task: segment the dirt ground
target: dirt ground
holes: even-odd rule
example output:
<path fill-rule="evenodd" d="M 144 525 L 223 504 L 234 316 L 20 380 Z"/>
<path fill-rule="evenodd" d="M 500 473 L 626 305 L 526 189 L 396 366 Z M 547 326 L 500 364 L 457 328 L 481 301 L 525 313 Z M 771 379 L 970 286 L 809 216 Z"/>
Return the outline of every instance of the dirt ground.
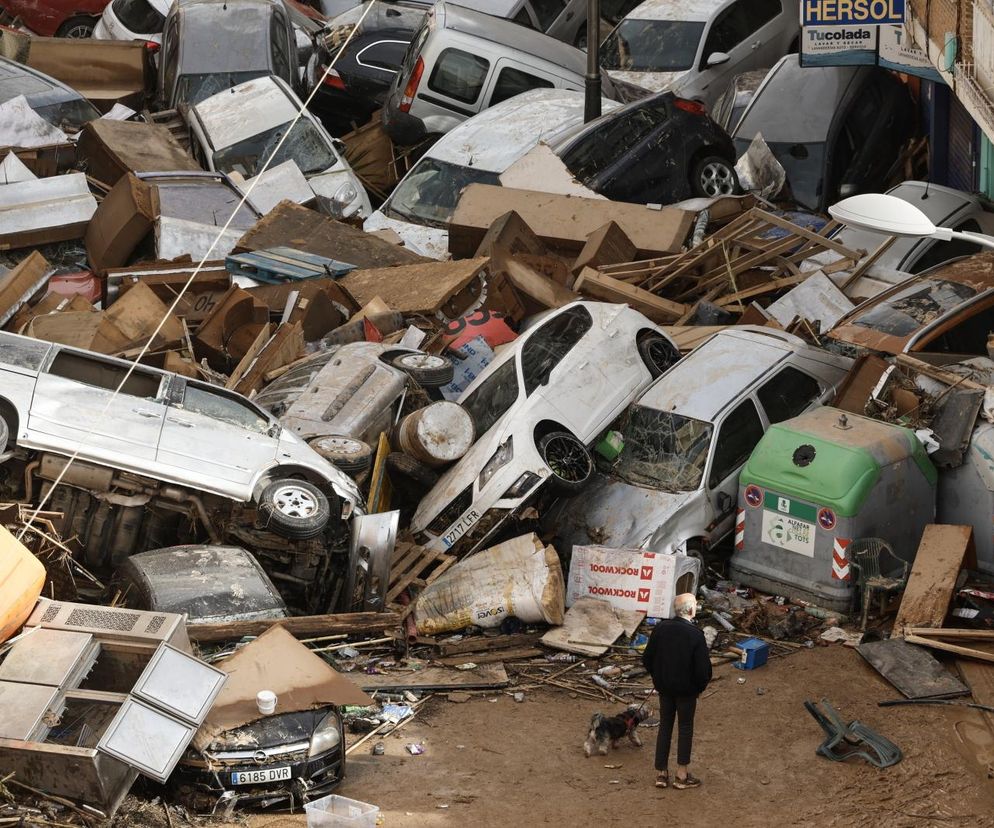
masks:
<path fill-rule="evenodd" d="M 977 710 L 925 706 L 877 708 L 876 701 L 898 696 L 852 649 L 835 646 L 795 652 L 755 671 L 741 672 L 727 665 L 719 667 L 698 708 L 692 769 L 705 783 L 697 790 L 654 789 L 653 754 L 656 728 L 641 728 L 645 747 L 623 746 L 604 757 L 584 758 L 582 744 L 591 713 L 606 706 L 562 692 L 533 691 L 519 704 L 505 694 L 482 695 L 459 705 L 440 698 L 430 701 L 416 720 L 386 740 L 386 754 L 373 757 L 369 740 L 352 755 L 340 794 L 380 806 L 383 826 L 446 828 L 453 826 L 648 826 L 671 820 L 681 826 L 848 826 L 866 824 L 881 828 L 912 826 L 994 826 L 994 769 L 994 740 Z M 883 771 L 857 760 L 837 764 L 814 754 L 823 732 L 803 708 L 803 700 L 828 698 L 847 720 L 860 719 L 902 747 L 904 760 Z M 307 824 L 304 816 L 258 815 L 247 820 L 253 828 L 298 828 Z M 403 746 L 423 741 L 425 754 L 410 756 Z"/>

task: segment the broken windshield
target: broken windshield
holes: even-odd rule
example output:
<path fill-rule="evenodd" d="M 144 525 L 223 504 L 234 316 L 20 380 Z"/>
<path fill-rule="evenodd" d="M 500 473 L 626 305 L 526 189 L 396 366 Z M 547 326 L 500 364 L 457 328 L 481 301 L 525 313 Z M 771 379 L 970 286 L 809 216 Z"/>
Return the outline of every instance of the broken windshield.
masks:
<path fill-rule="evenodd" d="M 306 118 L 300 118 L 293 126 L 289 136 L 276 153 L 270 165 L 275 166 L 292 159 L 304 175 L 320 173 L 335 166 L 338 160 L 331 147 L 314 124 Z M 252 178 L 261 170 L 278 145 L 288 125 L 283 124 L 217 151 L 213 155 L 215 168 L 226 173 L 237 171 L 246 178 Z"/>
<path fill-rule="evenodd" d="M 666 72 L 686 70 L 692 68 L 704 28 L 705 22 L 624 19 L 601 45 L 601 66 L 605 69 L 652 72 Z"/>
<path fill-rule="evenodd" d="M 387 214 L 399 219 L 423 225 L 438 227 L 447 227 L 462 190 L 471 183 L 499 184 L 498 174 L 490 171 L 457 165 L 432 158 L 423 158 L 400 184 L 383 209 Z"/>
<path fill-rule="evenodd" d="M 197 74 L 183 74 L 178 83 L 176 95 L 176 100 L 191 105 L 195 105 L 220 92 L 228 90 L 242 83 L 268 74 L 266 70 L 238 72 L 220 72 Z"/>
<path fill-rule="evenodd" d="M 711 423 L 643 406 L 633 405 L 624 419 L 621 428 L 624 440 L 623 450 L 611 469 L 625 481 L 635 485 L 644 485 L 670 492 L 695 490 L 700 487 L 708 456 L 713 427 Z"/>
<path fill-rule="evenodd" d="M 478 440 L 507 412 L 517 399 L 519 390 L 516 371 L 516 362 L 512 357 L 500 366 L 461 402 L 462 407 L 469 413 L 473 421 Z"/>
<path fill-rule="evenodd" d="M 853 321 L 855 325 L 876 330 L 882 333 L 895 336 L 906 336 L 924 327 L 968 300 L 976 296 L 977 292 L 974 288 L 960 283 L 937 279 L 931 279 L 900 293 L 895 297 L 872 308 Z"/>

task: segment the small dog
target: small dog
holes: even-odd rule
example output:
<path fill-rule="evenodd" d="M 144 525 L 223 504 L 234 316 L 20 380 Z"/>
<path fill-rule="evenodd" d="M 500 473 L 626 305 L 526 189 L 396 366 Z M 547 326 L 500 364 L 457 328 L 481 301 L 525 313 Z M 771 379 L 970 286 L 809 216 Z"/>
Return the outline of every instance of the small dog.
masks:
<path fill-rule="evenodd" d="M 637 732 L 638 725 L 648 717 L 648 711 L 645 706 L 630 705 L 624 712 L 610 717 L 597 713 L 593 714 L 584 748 L 585 756 L 589 758 L 595 751 L 601 755 L 607 755 L 610 747 L 617 747 L 619 741 L 626 735 L 635 746 L 642 747 L 642 741 Z"/>

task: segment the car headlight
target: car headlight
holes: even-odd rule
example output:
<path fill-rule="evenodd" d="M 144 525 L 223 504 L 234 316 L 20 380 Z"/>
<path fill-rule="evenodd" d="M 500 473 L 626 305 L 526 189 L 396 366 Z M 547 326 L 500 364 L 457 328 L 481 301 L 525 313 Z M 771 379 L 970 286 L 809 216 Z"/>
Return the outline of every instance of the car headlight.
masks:
<path fill-rule="evenodd" d="M 516 498 L 521 497 L 533 488 L 540 479 L 538 475 L 529 471 L 523 473 L 504 493 L 501 499 Z"/>
<path fill-rule="evenodd" d="M 311 737 L 308 756 L 313 757 L 324 753 L 338 746 L 341 742 L 340 720 L 336 712 L 332 711 L 321 721 Z"/>
<path fill-rule="evenodd" d="M 332 197 L 331 202 L 332 208 L 335 213 L 342 216 L 348 206 L 358 199 L 359 195 L 358 190 L 352 182 L 347 182 L 342 184 Z"/>
<path fill-rule="evenodd" d="M 513 438 L 509 437 L 504 443 L 499 446 L 497 450 L 484 467 L 479 477 L 479 489 L 482 490 L 497 471 L 510 462 L 513 457 Z"/>

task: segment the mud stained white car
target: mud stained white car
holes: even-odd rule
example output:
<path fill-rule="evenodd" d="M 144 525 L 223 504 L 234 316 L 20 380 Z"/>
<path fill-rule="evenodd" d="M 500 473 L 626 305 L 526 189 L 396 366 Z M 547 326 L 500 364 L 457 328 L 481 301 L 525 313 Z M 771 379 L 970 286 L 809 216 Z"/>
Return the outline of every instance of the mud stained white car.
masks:
<path fill-rule="evenodd" d="M 625 442 L 615 461 L 598 460 L 598 473 L 580 495 L 559 502 L 544 518 L 545 527 L 554 531 L 560 552 L 569 552 L 574 545 L 596 545 L 617 548 L 639 548 L 659 553 L 701 554 L 728 534 L 733 527 L 739 472 L 768 426 L 790 418 L 809 408 L 832 400 L 852 361 L 812 346 L 789 334 L 750 326 L 735 326 L 712 336 L 651 385 L 632 405 L 615 426 Z"/>
<path fill-rule="evenodd" d="M 679 359 L 677 347 L 648 318 L 626 306 L 593 302 L 576 302 L 547 315 L 504 349 L 458 400 L 473 418 L 478 440 L 422 500 L 411 524 L 419 542 L 431 548 L 467 553 L 481 547 L 548 482 L 563 492 L 577 492 L 593 474 L 593 461 L 588 447 L 651 381 Z"/>

